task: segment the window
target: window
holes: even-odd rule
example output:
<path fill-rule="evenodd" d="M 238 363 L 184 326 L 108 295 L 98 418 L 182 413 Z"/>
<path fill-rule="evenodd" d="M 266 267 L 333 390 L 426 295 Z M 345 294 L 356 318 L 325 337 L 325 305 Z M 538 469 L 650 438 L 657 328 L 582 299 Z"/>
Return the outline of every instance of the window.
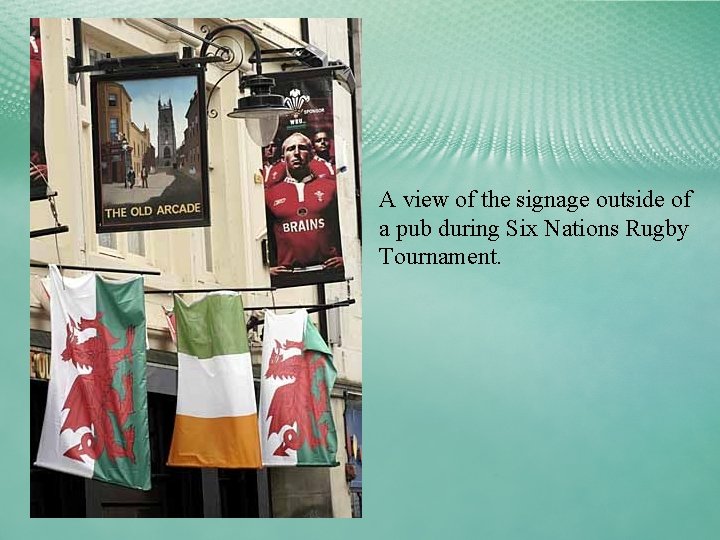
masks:
<path fill-rule="evenodd" d="M 110 136 L 111 140 L 116 140 L 119 129 L 119 125 L 118 118 L 110 118 L 109 128 Z"/>
<path fill-rule="evenodd" d="M 106 57 L 106 54 L 93 48 L 89 48 L 89 60 L 90 64 L 93 64 L 99 60 Z"/>
<path fill-rule="evenodd" d="M 207 226 L 204 230 L 204 237 L 205 259 L 205 267 L 206 271 L 211 272 L 213 271 L 213 256 L 212 247 L 211 228 Z"/>
<path fill-rule="evenodd" d="M 111 106 L 117 106 L 117 94 L 111 93 L 108 96 L 108 105 Z"/>
<path fill-rule="evenodd" d="M 115 233 L 102 233 L 98 235 L 98 242 L 99 246 L 112 249 L 117 250 L 117 237 Z"/>
<path fill-rule="evenodd" d="M 126 233 L 102 233 L 97 235 L 98 241 L 98 253 L 108 255 L 125 259 L 129 256 L 134 256 L 147 257 L 147 248 L 145 238 L 145 233 L 142 231 L 133 231 Z M 108 250 L 113 250 L 115 253 L 108 253 Z"/>
<path fill-rule="evenodd" d="M 144 236 L 144 232 L 139 231 L 137 232 L 129 232 L 127 237 L 128 243 L 128 251 L 131 253 L 142 256 L 146 256 Z"/>

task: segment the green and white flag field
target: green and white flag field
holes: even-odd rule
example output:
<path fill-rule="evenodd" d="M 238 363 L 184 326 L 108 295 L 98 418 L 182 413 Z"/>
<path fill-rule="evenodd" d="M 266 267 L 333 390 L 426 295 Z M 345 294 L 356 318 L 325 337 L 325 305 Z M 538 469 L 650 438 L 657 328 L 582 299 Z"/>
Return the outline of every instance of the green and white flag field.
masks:
<path fill-rule="evenodd" d="M 63 472 L 143 490 L 150 490 L 150 453 L 147 411 L 146 371 L 146 326 L 142 277 L 123 281 L 107 281 L 93 273 L 77 278 L 63 278 L 56 266 L 50 266 L 48 282 L 50 297 L 52 340 L 50 377 L 47 402 L 36 465 Z"/>
<path fill-rule="evenodd" d="M 332 353 L 309 318 L 306 310 L 300 310 L 290 314 L 276 315 L 269 311 L 265 311 L 261 377 L 260 418 L 260 431 L 263 466 L 334 466 L 338 464 L 336 460 L 337 438 L 331 409 L 330 396 L 336 377 L 336 371 L 332 361 Z"/>

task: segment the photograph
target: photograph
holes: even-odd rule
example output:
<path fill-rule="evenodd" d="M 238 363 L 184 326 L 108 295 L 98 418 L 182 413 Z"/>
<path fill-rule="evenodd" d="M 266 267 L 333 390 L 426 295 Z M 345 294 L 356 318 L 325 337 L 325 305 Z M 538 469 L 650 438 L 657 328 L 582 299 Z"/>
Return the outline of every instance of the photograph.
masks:
<path fill-rule="evenodd" d="M 361 129 L 359 96 L 336 80 L 337 65 L 347 72 L 360 69 L 361 19 L 229 19 L 48 18 L 32 19 L 30 46 L 32 142 L 31 169 L 53 171 L 43 183 L 55 195 L 30 202 L 29 402 L 29 467 L 22 471 L 29 488 L 23 502 L 30 520 L 53 518 L 362 518 L 363 370 L 360 168 Z M 279 148 L 253 136 L 254 114 L 263 114 Z M 340 136 L 346 143 L 345 161 L 336 170 L 335 142 Z M 274 225 L 267 222 L 268 196 L 278 212 Z M 281 258 L 270 261 L 268 245 L 276 240 Z M 279 285 L 276 273 L 303 279 Z M 262 176 L 263 153 L 272 154 L 267 160 L 268 184 Z M 344 223 L 342 247 L 338 224 Z"/>
<path fill-rule="evenodd" d="M 345 274 L 338 209 L 337 178 L 335 143 L 333 136 L 333 81 L 331 76 L 304 75 L 300 73 L 274 73 L 276 84 L 274 90 L 284 97 L 284 102 L 292 110 L 279 118 L 279 126 L 272 141 L 262 151 L 271 282 L 275 287 L 288 287 L 345 280 Z"/>
<path fill-rule="evenodd" d="M 193 17 L 198 5 L 182 0 L 164 7 L 181 17 L 122 17 L 125 6 L 113 6 L 113 17 L 59 17 L 48 3 L 6 8 L 7 52 L 0 81 L 0 132 L 8 261 L 29 254 L 29 270 L 9 271 L 5 286 L 4 455 L 5 459 L 2 539 L 51 538 L 242 540 L 246 537 L 324 540 L 720 540 L 720 219 L 720 2 L 429 0 L 312 5 L 319 16 L 305 18 L 298 2 L 232 5 L 248 17 Z M 87 2 L 63 0 L 66 12 L 87 12 Z M 29 223 L 29 239 L 16 234 L 17 224 Z M 24 174 L 30 150 L 30 201 Z"/>

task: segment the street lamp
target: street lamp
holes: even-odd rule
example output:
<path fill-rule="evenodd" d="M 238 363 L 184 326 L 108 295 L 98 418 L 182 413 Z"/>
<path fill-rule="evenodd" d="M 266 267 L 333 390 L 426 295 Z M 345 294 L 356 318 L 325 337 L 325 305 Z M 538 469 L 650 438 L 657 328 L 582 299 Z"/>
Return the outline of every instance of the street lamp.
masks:
<path fill-rule="evenodd" d="M 129 177 L 129 171 L 132 167 L 132 160 L 130 152 L 130 146 L 124 134 L 118 134 L 118 138 L 120 139 L 120 144 L 122 152 L 125 178 L 126 184 Z"/>
<path fill-rule="evenodd" d="M 254 47 L 256 63 L 255 75 L 246 75 L 240 74 L 239 89 L 243 92 L 248 89 L 249 95 L 239 98 L 236 108 L 227 115 L 228 117 L 245 119 L 247 130 L 252 140 L 261 147 L 267 146 L 274 138 L 278 125 L 280 115 L 291 111 L 285 104 L 283 96 L 271 93 L 271 89 L 274 85 L 274 79 L 262 75 L 262 65 L 261 52 L 255 37 L 249 30 L 237 25 L 229 24 L 218 27 L 207 34 L 200 52 L 201 58 L 206 55 L 208 46 L 218 34 L 231 30 L 239 31 L 249 37 Z"/>

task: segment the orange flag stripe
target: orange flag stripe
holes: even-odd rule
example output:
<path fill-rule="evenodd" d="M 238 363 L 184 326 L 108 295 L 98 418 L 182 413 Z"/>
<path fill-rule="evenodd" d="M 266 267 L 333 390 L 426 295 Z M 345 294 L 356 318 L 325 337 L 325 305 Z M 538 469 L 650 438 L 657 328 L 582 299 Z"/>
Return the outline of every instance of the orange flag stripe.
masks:
<path fill-rule="evenodd" d="M 257 414 L 247 416 L 211 418 L 201 418 L 184 415 L 176 415 L 173 439 L 167 464 L 173 466 L 198 467 L 251 468 L 261 468 L 262 463 L 260 451 Z M 182 448 L 190 448 L 190 452 Z"/>

